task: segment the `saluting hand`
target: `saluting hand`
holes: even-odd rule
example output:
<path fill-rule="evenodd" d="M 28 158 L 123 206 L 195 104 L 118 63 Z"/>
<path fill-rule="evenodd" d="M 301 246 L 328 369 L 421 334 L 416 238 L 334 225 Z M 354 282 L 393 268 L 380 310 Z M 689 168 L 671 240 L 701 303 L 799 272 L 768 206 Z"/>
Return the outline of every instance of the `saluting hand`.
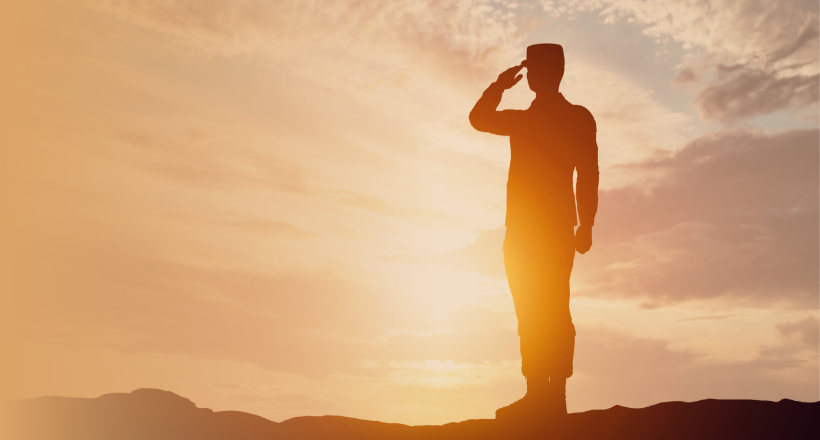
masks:
<path fill-rule="evenodd" d="M 523 65 L 519 65 L 508 69 L 500 74 L 496 82 L 498 84 L 505 89 L 509 89 L 519 82 L 522 79 L 523 75 L 518 74 L 524 66 Z"/>
<path fill-rule="evenodd" d="M 591 248 L 592 242 L 592 230 L 591 226 L 586 226 L 582 225 L 577 228 L 575 235 L 575 247 L 578 252 L 582 254 L 586 253 Z"/>

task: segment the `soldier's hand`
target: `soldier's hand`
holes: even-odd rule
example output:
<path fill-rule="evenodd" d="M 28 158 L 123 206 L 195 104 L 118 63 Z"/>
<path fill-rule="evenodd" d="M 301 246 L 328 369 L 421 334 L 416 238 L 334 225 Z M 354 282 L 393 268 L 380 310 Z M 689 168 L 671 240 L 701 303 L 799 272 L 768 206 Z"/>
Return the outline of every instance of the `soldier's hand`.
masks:
<path fill-rule="evenodd" d="M 592 242 L 592 226 L 587 226 L 582 225 L 577 228 L 575 235 L 575 247 L 578 252 L 582 254 L 586 253 L 591 248 Z"/>
<path fill-rule="evenodd" d="M 505 89 L 508 89 L 512 87 L 516 84 L 522 79 L 523 75 L 518 74 L 524 66 L 522 65 L 518 65 L 506 70 L 499 75 L 496 83 Z"/>

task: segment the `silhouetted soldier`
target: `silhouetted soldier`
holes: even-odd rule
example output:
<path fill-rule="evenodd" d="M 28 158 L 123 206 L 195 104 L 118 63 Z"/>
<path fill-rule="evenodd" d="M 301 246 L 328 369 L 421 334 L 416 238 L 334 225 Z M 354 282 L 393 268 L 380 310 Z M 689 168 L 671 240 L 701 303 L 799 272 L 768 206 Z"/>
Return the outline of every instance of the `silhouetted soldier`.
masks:
<path fill-rule="evenodd" d="M 527 381 L 527 394 L 520 400 L 495 412 L 498 419 L 539 418 L 566 415 L 565 385 L 573 370 L 572 363 L 575 341 L 575 330 L 569 311 L 569 282 L 575 251 L 586 253 L 592 245 L 591 232 L 598 204 L 597 192 L 599 178 L 595 120 L 586 108 L 569 103 L 558 90 L 564 71 L 564 56 L 562 46 L 553 44 L 539 44 L 527 47 L 527 60 L 499 75 L 497 81 L 489 86 L 470 114 L 470 122 L 476 130 L 510 137 L 511 159 L 507 188 L 506 236 L 503 249 L 505 266 L 518 320 L 523 373 Z M 536 97 L 528 110 L 497 110 L 504 90 L 511 88 L 523 77 L 517 73 L 527 67 L 527 80 Z M 573 173 L 577 169 L 577 196 L 573 191 Z M 576 216 L 576 199 L 580 227 Z"/>

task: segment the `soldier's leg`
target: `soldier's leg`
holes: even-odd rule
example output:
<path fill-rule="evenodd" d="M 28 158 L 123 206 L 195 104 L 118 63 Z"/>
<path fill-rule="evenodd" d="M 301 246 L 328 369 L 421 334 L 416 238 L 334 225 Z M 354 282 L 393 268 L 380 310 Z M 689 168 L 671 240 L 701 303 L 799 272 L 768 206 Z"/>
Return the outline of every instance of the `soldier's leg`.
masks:
<path fill-rule="evenodd" d="M 547 312 L 550 325 L 548 339 L 548 352 L 546 365 L 550 379 L 549 393 L 552 407 L 555 412 L 561 414 L 566 414 L 565 387 L 567 378 L 571 377 L 573 373 L 573 362 L 576 332 L 572 320 L 569 307 L 570 291 L 570 278 L 574 257 L 574 232 L 571 228 L 564 231 L 556 231 L 557 235 L 553 241 L 556 245 L 551 251 L 550 259 L 551 265 L 549 287 L 547 292 L 548 300 Z"/>
<path fill-rule="evenodd" d="M 549 378 L 544 367 L 544 321 L 541 317 L 544 306 L 543 284 L 539 279 L 539 268 L 543 266 L 538 263 L 536 254 L 526 240 L 518 240 L 509 231 L 504 246 L 504 259 L 507 276 L 515 307 L 522 360 L 522 374 L 527 378 L 527 394 L 521 399 L 496 411 L 496 417 L 500 420 L 522 420 L 532 417 L 541 408 L 546 397 L 549 384 Z"/>
<path fill-rule="evenodd" d="M 573 373 L 573 361 L 576 332 L 569 309 L 569 270 L 566 270 L 565 280 L 559 283 L 551 283 L 548 295 L 549 300 L 546 309 L 545 321 L 549 323 L 547 330 L 545 349 L 546 365 L 550 377 L 570 378 Z"/>
<path fill-rule="evenodd" d="M 522 374 L 526 377 L 531 378 L 543 369 L 543 350 L 545 330 L 541 312 L 544 308 L 543 288 L 539 279 L 537 258 L 536 254 L 525 246 L 512 244 L 509 240 L 505 245 L 504 259 L 507 277 L 514 303 L 518 326 L 518 330 L 522 360 Z"/>
<path fill-rule="evenodd" d="M 550 386 L 550 376 L 565 378 L 572 375 L 572 360 L 574 348 L 574 330 L 569 313 L 569 280 L 574 254 L 574 236 L 570 227 L 568 231 L 554 231 L 537 234 L 516 235 L 516 231 L 508 231 L 504 246 L 505 269 L 515 306 L 522 359 L 522 373 L 527 379 L 528 395 L 517 405 L 547 409 L 548 390 L 556 388 Z M 511 413 L 515 404 L 497 411 L 498 418 L 504 412 Z M 528 398 L 529 404 L 521 405 Z"/>
<path fill-rule="evenodd" d="M 527 378 L 541 375 L 568 377 L 572 375 L 572 363 L 575 333 L 569 310 L 569 281 L 574 255 L 574 237 L 572 227 L 544 232 L 537 236 L 530 234 L 524 236 L 509 232 L 504 248 L 505 266 L 517 316 L 522 358 L 522 372 Z"/>

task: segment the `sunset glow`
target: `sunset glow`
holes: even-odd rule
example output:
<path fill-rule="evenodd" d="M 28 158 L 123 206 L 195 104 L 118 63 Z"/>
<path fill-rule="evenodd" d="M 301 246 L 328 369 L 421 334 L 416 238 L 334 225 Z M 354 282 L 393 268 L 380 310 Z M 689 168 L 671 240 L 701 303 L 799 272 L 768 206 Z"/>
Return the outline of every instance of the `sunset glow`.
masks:
<path fill-rule="evenodd" d="M 172 391 L 214 410 L 240 410 L 278 421 L 297 416 L 334 414 L 387 422 L 429 425 L 485 417 L 524 394 L 515 315 L 503 263 L 505 195 L 510 152 L 508 140 L 473 130 L 467 116 L 482 92 L 505 69 L 521 62 L 528 44 L 548 42 L 563 44 L 567 66 L 560 92 L 596 115 L 601 173 L 600 203 L 591 252 L 574 257 L 571 308 L 577 334 L 575 373 L 567 383 L 569 412 L 704 398 L 820 401 L 819 257 L 818 6 L 816 1 L 561 0 L 547 1 L 466 0 L 314 1 L 236 0 L 48 0 L 5 2 L 0 7 L 0 103 L 0 187 L 4 208 L 0 223 L 0 311 L 4 360 L 0 400 L 52 395 L 87 397 L 145 387 Z M 526 108 L 535 96 L 522 82 L 505 94 L 500 108 Z"/>

